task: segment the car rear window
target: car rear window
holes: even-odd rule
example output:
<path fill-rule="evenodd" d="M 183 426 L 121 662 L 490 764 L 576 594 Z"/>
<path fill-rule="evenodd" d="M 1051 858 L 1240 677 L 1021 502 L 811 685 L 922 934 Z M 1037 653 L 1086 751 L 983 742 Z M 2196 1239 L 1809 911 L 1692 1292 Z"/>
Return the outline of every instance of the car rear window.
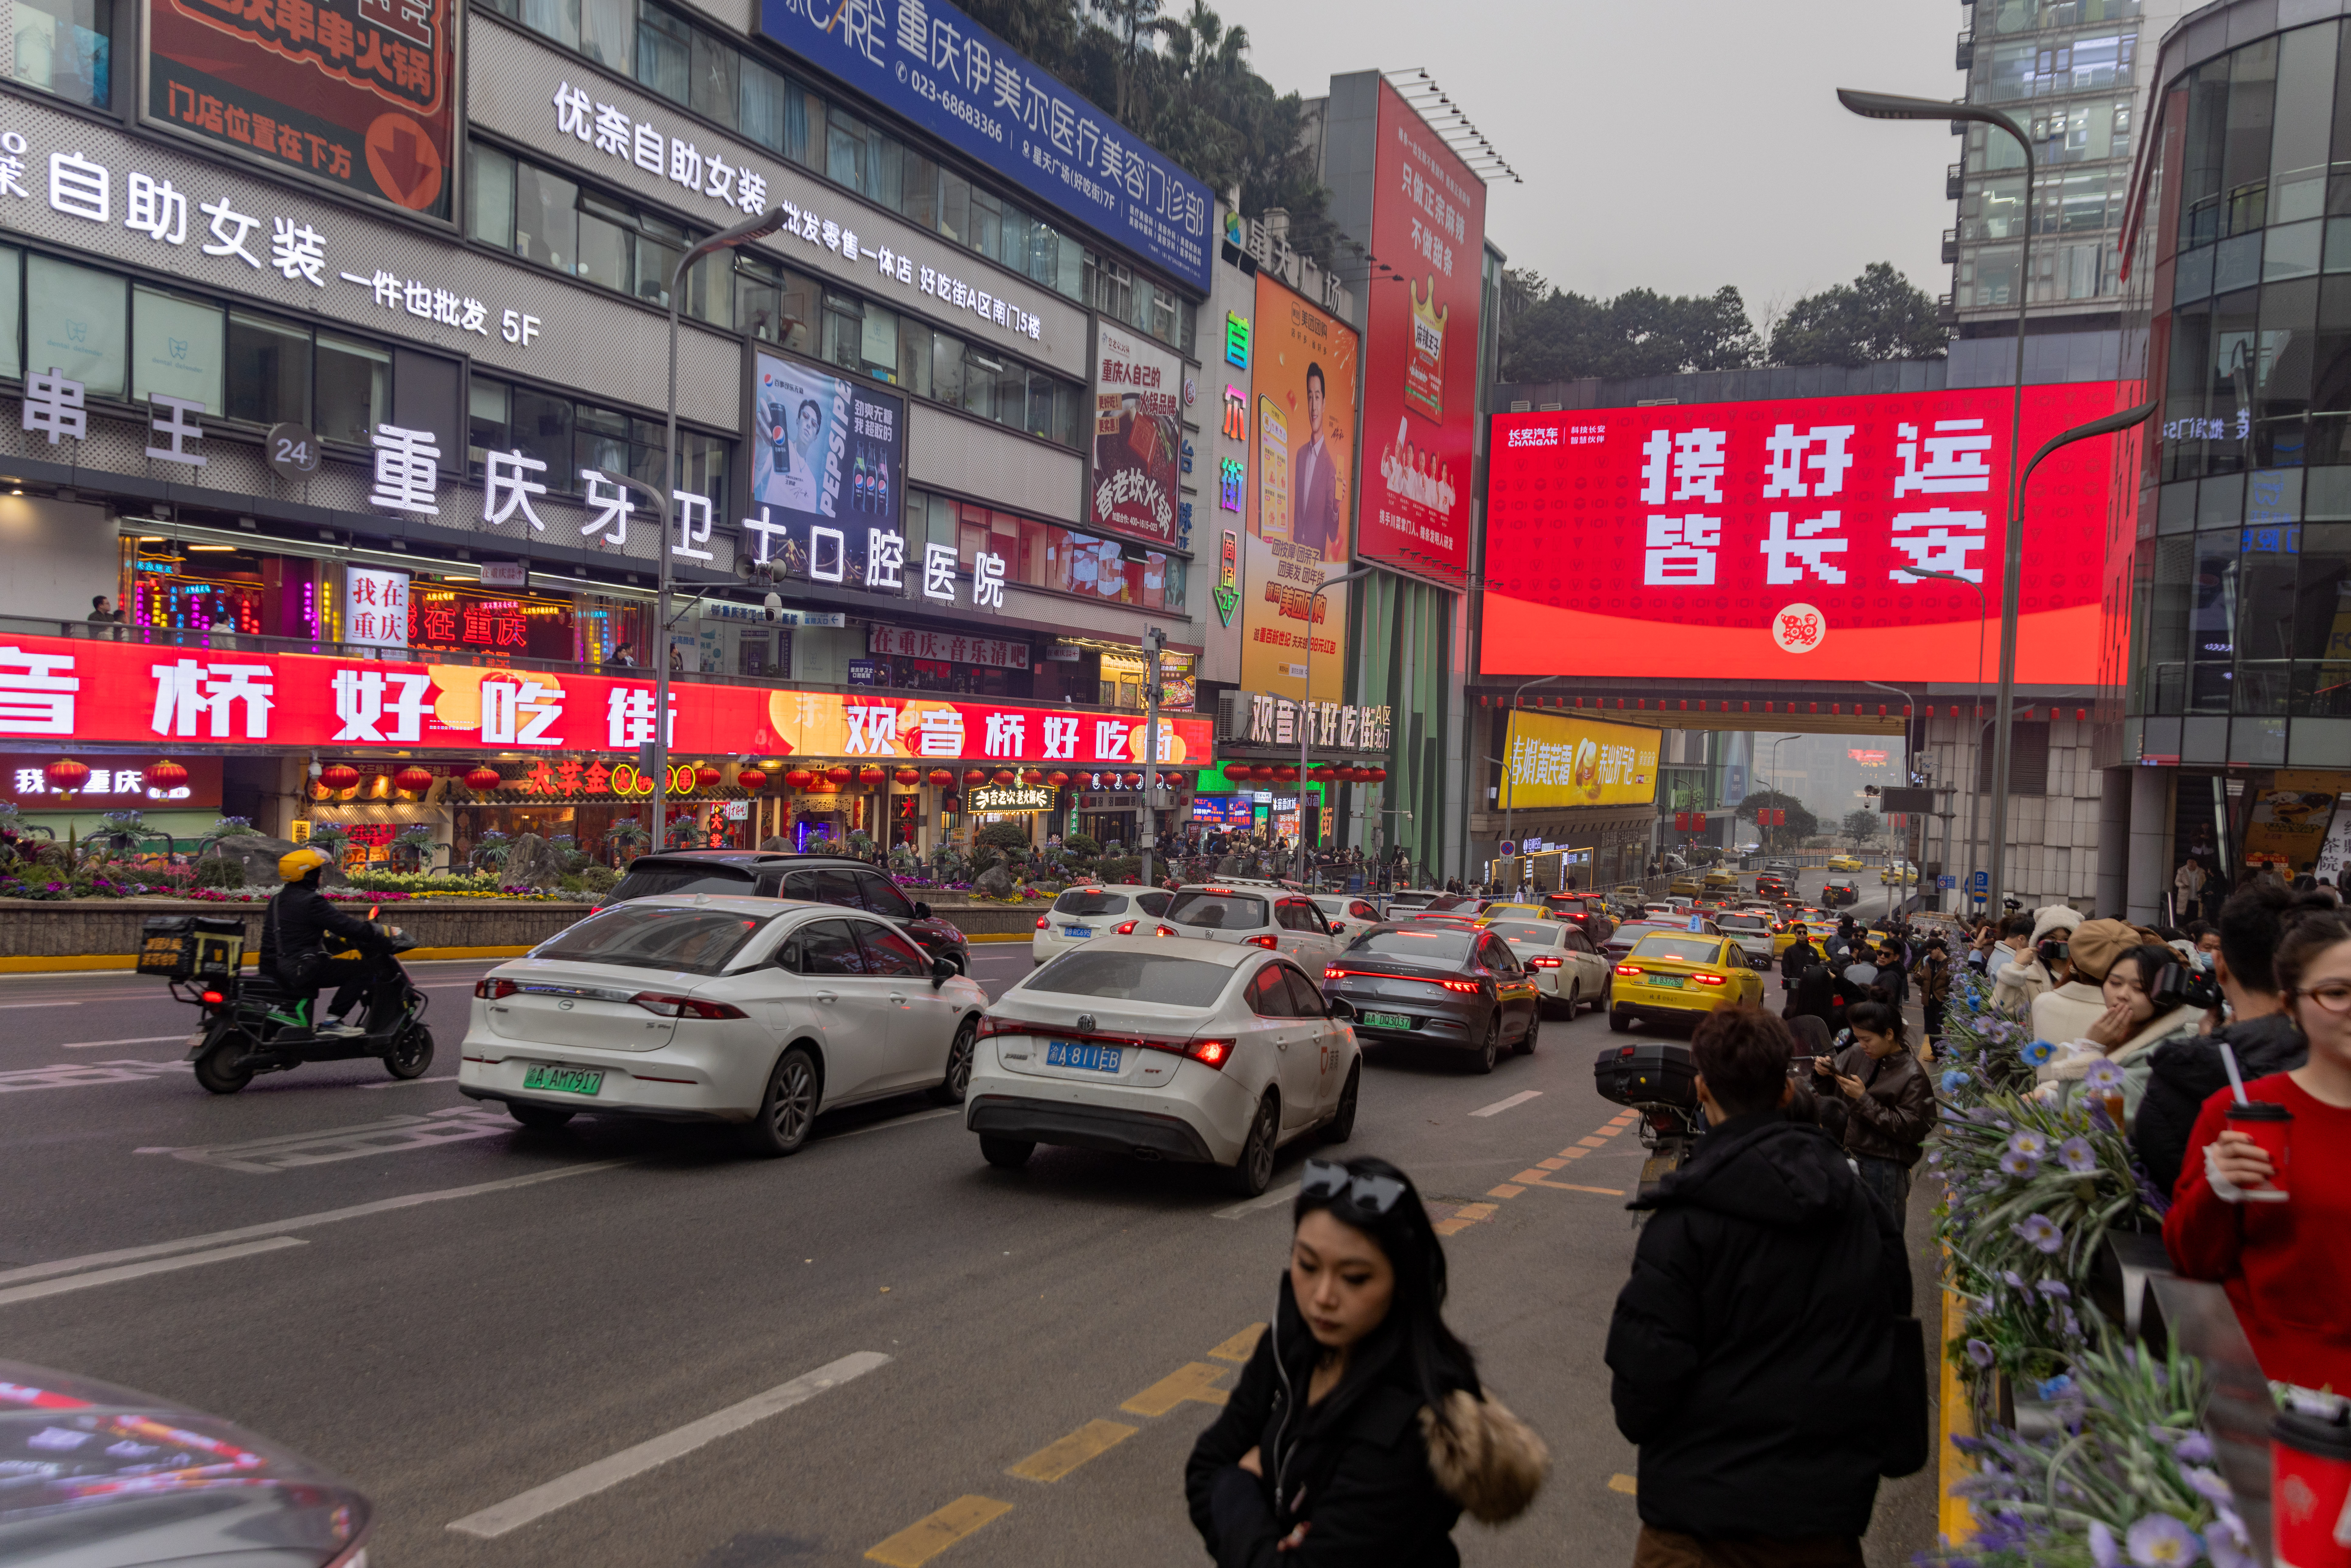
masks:
<path fill-rule="evenodd" d="M 1255 930 L 1268 924 L 1268 904 L 1266 899 L 1237 894 L 1186 890 L 1177 893 L 1168 905 L 1165 917 L 1174 922 L 1200 928 L 1224 930 Z"/>
<path fill-rule="evenodd" d="M 1727 931 L 1733 930 L 1762 931 L 1768 929 L 1769 922 L 1759 917 L 1735 915 L 1724 915 L 1717 917 L 1718 925 Z"/>
<path fill-rule="evenodd" d="M 1212 1007 L 1236 972 L 1231 966 L 1158 953 L 1081 948 L 1056 957 L 1019 984 L 1021 989 L 1173 1007 L 1203 1008 Z"/>
<path fill-rule="evenodd" d="M 1431 924 L 1406 929 L 1370 932 L 1358 938 L 1348 950 L 1351 955 L 1384 956 L 1401 960 L 1437 964 L 1459 963 L 1468 956 L 1479 936 L 1474 929 L 1449 929 Z"/>
<path fill-rule="evenodd" d="M 679 864 L 675 863 L 649 865 L 640 862 L 620 880 L 607 900 L 611 903 L 669 894 L 707 894 L 738 895 L 753 893 L 755 883 L 749 871 L 728 866 Z"/>
<path fill-rule="evenodd" d="M 1655 934 L 1643 938 L 1634 948 L 1634 956 L 1672 959 L 1698 964 L 1710 964 L 1719 956 L 1720 949 L 1718 941 L 1699 936 Z"/>
<path fill-rule="evenodd" d="M 748 939 L 772 916 L 752 916 L 724 910 L 632 903 L 607 906 L 532 949 L 530 957 L 709 974 L 719 973 Z"/>
<path fill-rule="evenodd" d="M 1557 922 L 1503 921 L 1495 923 L 1487 928 L 1507 942 L 1514 943 L 1524 942 L 1538 946 L 1548 946 L 1554 945 L 1554 938 L 1562 928 Z"/>
<path fill-rule="evenodd" d="M 1052 907 L 1054 913 L 1071 916 L 1096 916 L 1124 913 L 1127 902 L 1126 895 L 1104 893 L 1099 890 L 1071 889 L 1059 895 Z"/>

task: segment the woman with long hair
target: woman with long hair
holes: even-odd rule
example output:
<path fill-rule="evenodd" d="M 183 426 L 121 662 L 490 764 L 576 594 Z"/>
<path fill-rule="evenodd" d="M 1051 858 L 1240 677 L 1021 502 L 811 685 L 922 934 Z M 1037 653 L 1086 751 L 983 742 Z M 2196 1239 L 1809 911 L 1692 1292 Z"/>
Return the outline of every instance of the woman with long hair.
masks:
<path fill-rule="evenodd" d="M 1838 1056 L 1814 1056 L 1815 1092 L 1840 1095 L 1844 1111 L 1842 1142 L 1863 1183 L 1886 1207 L 1897 1232 L 1905 1229 L 1910 1176 L 1937 1117 L 1933 1090 L 1907 1040 L 1902 1011 L 1881 999 L 1860 1002 L 1846 1010 L 1852 1040 Z"/>
<path fill-rule="evenodd" d="M 1191 1516 L 1219 1568 L 1386 1564 L 1401 1568 L 1454 1568 L 1459 1559 L 1449 1534 L 1462 1510 L 1490 1524 L 1514 1518 L 1531 1503 L 1550 1458 L 1540 1437 L 1481 1389 L 1473 1354 L 1443 1322 L 1447 1271 L 1442 1247 L 1411 1180 L 1388 1162 L 1366 1155 L 1344 1164 L 1307 1160 L 1294 1211 L 1293 1239 L 1271 1325 L 1260 1338 L 1222 1415 L 1197 1440 L 1185 1475 Z"/>

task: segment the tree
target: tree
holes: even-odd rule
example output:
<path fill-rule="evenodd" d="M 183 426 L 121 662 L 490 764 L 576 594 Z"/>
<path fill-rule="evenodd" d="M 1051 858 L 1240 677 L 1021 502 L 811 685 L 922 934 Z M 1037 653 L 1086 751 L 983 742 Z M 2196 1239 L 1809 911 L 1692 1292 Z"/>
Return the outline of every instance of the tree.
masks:
<path fill-rule="evenodd" d="M 1839 285 L 1796 301 L 1775 324 L 1770 344 L 1771 361 L 1782 365 L 1856 365 L 1890 360 L 1942 358 L 1947 354 L 1951 331 L 1938 321 L 1936 302 L 1886 262 L 1869 264 L 1851 286 Z"/>
<path fill-rule="evenodd" d="M 1843 835 L 1855 847 L 1865 845 L 1879 836 L 1881 819 L 1877 813 L 1865 809 L 1856 809 L 1844 815 L 1842 830 Z"/>
<path fill-rule="evenodd" d="M 1761 347 L 1737 288 L 1727 285 L 1711 296 L 1667 297 L 1647 289 L 1632 289 L 1604 302 L 1562 291 L 1531 269 L 1510 269 L 1502 290 L 1500 380 L 1516 382 L 1536 382 L 1591 377 L 1626 377 L 1743 368 L 1759 362 Z"/>
<path fill-rule="evenodd" d="M 1796 797 L 1774 790 L 1751 792 L 1745 797 L 1740 808 L 1740 813 L 1752 818 L 1760 810 L 1775 810 L 1786 812 L 1786 825 L 1764 830 L 1766 841 L 1777 847 L 1816 836 L 1821 828 L 1816 818 Z"/>

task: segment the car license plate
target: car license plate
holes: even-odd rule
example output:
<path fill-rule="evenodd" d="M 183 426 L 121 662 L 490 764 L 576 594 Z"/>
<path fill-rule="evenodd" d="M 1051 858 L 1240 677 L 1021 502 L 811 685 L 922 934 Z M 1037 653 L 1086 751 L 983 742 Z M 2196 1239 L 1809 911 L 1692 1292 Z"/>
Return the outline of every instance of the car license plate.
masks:
<path fill-rule="evenodd" d="M 1062 928 L 1062 935 L 1071 938 L 1089 938 L 1092 934 L 1091 926 L 1067 925 Z"/>
<path fill-rule="evenodd" d="M 1408 1030 L 1414 1027 L 1414 1021 L 1409 1016 L 1380 1011 L 1364 1011 L 1359 1015 L 1361 1022 L 1370 1028 Z"/>
<path fill-rule="evenodd" d="M 1056 1040 L 1049 1042 L 1046 1061 L 1047 1066 L 1067 1067 L 1112 1073 L 1121 1071 L 1122 1048 Z"/>
<path fill-rule="evenodd" d="M 525 1073 L 522 1087 L 528 1090 L 538 1090 L 593 1096 L 599 1092 L 604 1073 L 601 1070 L 588 1070 L 540 1064 L 528 1067 Z"/>
<path fill-rule="evenodd" d="M 1667 988 L 1681 988 L 1684 985 L 1684 978 L 1679 976 L 1652 974 L 1646 977 L 1646 983 L 1653 987 Z"/>

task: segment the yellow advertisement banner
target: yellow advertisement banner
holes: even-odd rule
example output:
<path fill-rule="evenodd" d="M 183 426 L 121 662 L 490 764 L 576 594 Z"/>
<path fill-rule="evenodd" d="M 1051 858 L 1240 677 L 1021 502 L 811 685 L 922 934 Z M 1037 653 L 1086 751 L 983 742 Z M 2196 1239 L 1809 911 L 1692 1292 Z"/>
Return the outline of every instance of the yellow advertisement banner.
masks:
<path fill-rule="evenodd" d="M 1262 273 L 1257 284 L 1254 382 L 1238 412 L 1228 409 L 1228 418 L 1247 421 L 1244 432 L 1257 472 L 1247 488 L 1248 527 L 1241 555 L 1242 688 L 1296 696 L 1306 675 L 1311 640 L 1312 698 L 1329 702 L 1344 700 L 1345 590 L 1333 590 L 1316 601 L 1312 591 L 1322 581 L 1348 569 L 1354 513 L 1353 488 L 1358 343 L 1354 331 Z"/>
<path fill-rule="evenodd" d="M 1655 800 L 1662 731 L 1657 729 L 1519 709 L 1510 715 L 1504 753 L 1505 777 L 1495 805 L 1519 810 L 1650 803 Z"/>

